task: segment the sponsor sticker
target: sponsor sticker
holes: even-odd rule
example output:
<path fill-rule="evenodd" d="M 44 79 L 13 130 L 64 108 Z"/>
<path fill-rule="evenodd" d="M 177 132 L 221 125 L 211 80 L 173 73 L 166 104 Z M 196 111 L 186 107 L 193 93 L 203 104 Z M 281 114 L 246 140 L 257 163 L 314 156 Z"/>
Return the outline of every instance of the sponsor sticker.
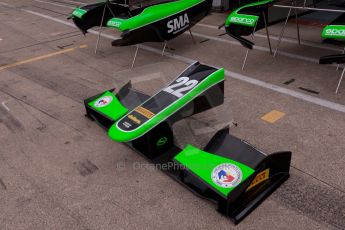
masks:
<path fill-rule="evenodd" d="M 242 179 L 242 173 L 241 169 L 237 166 L 233 164 L 228 163 L 224 163 L 219 165 L 214 168 L 212 172 L 211 177 L 214 183 L 219 186 L 225 188 L 230 188 L 235 187 L 241 183 Z"/>
<path fill-rule="evenodd" d="M 255 24 L 255 20 L 251 18 L 248 18 L 235 16 L 231 18 L 230 21 L 231 22 L 236 24 L 240 24 L 245 25 L 254 26 Z"/>
<path fill-rule="evenodd" d="M 187 13 L 183 14 L 185 15 L 181 15 L 177 18 L 175 18 L 171 20 L 167 23 L 168 33 L 172 33 L 175 34 L 185 29 L 189 26 L 190 23 L 189 18 Z"/>
<path fill-rule="evenodd" d="M 109 20 L 107 24 L 107 26 L 118 28 L 121 26 L 122 23 L 123 22 L 118 19 L 114 19 L 116 18 Z"/>
<path fill-rule="evenodd" d="M 164 137 L 160 138 L 157 142 L 157 146 L 159 147 L 165 145 L 168 140 L 168 138 L 167 137 Z"/>
<path fill-rule="evenodd" d="M 143 107 L 140 106 L 136 108 L 135 111 L 147 118 L 150 119 L 156 114 L 153 113 L 149 110 Z"/>
<path fill-rule="evenodd" d="M 110 96 L 105 96 L 97 100 L 94 104 L 94 106 L 99 108 L 104 107 L 108 105 L 112 102 L 113 98 Z"/>
<path fill-rule="evenodd" d="M 345 37 L 345 29 L 327 29 L 326 31 L 326 35 L 329 36 L 340 36 Z"/>
<path fill-rule="evenodd" d="M 128 118 L 132 120 L 134 122 L 140 125 L 142 122 L 135 116 L 131 114 L 127 116 L 129 117 Z"/>
<path fill-rule="evenodd" d="M 124 122 L 123 125 L 127 128 L 133 127 L 131 126 L 133 125 L 128 122 Z"/>
<path fill-rule="evenodd" d="M 270 169 L 269 168 L 265 170 L 257 174 L 257 175 L 254 179 L 250 185 L 247 189 L 246 191 L 247 191 L 251 189 L 257 185 L 269 179 L 269 173 Z"/>

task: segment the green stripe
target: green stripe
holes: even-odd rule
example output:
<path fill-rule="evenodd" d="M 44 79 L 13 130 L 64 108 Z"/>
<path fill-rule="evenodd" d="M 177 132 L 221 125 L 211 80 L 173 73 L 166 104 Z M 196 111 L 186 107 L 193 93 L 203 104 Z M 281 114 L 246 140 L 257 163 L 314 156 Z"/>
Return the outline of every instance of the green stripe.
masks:
<path fill-rule="evenodd" d="M 136 129 L 128 132 L 122 130 L 118 127 L 118 123 L 122 120 L 120 120 L 111 127 L 108 132 L 109 137 L 115 141 L 122 142 L 126 142 L 131 141 L 138 138 L 143 135 L 157 125 L 168 118 L 184 106 L 209 88 L 224 80 L 224 69 L 220 69 L 210 75 L 196 86 L 196 87 L 181 98 L 176 101 L 169 106 L 165 109 L 143 124 Z"/>

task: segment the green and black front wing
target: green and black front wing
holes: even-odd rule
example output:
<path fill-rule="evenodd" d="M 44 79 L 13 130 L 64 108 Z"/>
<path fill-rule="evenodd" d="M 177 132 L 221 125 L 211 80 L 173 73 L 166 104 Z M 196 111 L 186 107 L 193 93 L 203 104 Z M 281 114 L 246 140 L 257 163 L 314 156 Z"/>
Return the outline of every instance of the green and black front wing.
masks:
<path fill-rule="evenodd" d="M 291 152 L 284 152 L 267 155 L 249 144 L 229 134 L 228 128 L 218 131 L 203 150 L 188 144 L 183 150 L 174 144 L 174 135 L 172 129 L 173 123 L 194 114 L 199 113 L 223 104 L 224 100 L 224 70 L 196 63 L 188 68 L 170 84 L 152 97 L 135 90 L 128 84 L 117 92 L 110 90 L 85 100 L 87 116 L 106 129 L 110 138 L 118 142 L 123 142 L 161 168 L 170 176 L 193 192 L 216 203 L 218 207 L 218 211 L 229 217 L 236 223 L 240 221 L 289 177 L 289 172 L 291 156 Z"/>
<path fill-rule="evenodd" d="M 126 5 L 120 4 L 120 0 L 116 1 L 107 1 L 80 6 L 73 11 L 70 17 L 78 28 L 85 34 L 90 27 L 101 25 L 118 30 L 121 34 L 121 38 L 112 42 L 112 46 L 125 46 L 148 42 L 162 42 L 170 40 L 180 35 L 193 26 L 208 14 L 212 6 L 212 0 L 190 0 L 168 1 L 144 6 L 133 9 Z"/>

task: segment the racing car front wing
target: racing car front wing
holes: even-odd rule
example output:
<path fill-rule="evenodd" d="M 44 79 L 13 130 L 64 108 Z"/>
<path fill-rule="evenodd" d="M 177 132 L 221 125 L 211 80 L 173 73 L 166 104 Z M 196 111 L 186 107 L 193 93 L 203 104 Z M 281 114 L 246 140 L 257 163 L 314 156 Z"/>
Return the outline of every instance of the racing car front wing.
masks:
<path fill-rule="evenodd" d="M 229 128 L 225 128 L 217 132 L 204 149 L 199 149 L 193 146 L 189 145 L 182 149 L 175 145 L 172 125 L 177 121 L 223 104 L 224 98 L 224 70 L 195 63 L 188 68 L 168 86 L 152 97 L 133 89 L 129 83 L 122 88 L 116 93 L 114 89 L 105 92 L 85 100 L 86 115 L 107 130 L 110 137 L 114 140 L 125 143 L 130 147 L 158 166 L 174 179 L 197 195 L 210 200 L 217 204 L 219 212 L 228 216 L 236 225 L 289 177 L 289 173 L 291 157 L 291 152 L 281 152 L 268 155 L 252 146 L 248 143 L 229 134 Z M 179 95 L 176 91 L 184 93 Z"/>

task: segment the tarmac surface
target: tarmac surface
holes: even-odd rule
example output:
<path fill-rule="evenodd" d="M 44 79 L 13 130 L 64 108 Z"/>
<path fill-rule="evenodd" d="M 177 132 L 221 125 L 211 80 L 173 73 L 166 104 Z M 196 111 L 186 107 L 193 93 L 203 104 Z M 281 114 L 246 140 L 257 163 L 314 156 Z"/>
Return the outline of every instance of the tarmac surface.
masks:
<path fill-rule="evenodd" d="M 258 32 L 255 38 L 256 48 L 249 53 L 246 69 L 240 70 L 246 50 L 216 27 L 224 22 L 227 14 L 214 13 L 192 28 L 196 44 L 187 33 L 169 42 L 169 50 L 161 57 L 162 44 L 145 44 L 141 46 L 134 68 L 130 69 L 135 47 L 111 47 L 111 37 L 120 36 L 116 31 L 105 29 L 100 43 L 98 54 L 93 53 L 97 37 L 91 32 L 84 37 L 66 18 L 79 2 L 71 0 L 0 0 L 0 224 L 0 229 L 233 229 L 345 229 L 345 82 L 341 85 L 338 95 L 334 93 L 341 71 L 336 71 L 336 66 L 318 66 L 318 58 L 328 54 L 340 53 L 343 48 L 338 46 L 322 44 L 320 36 L 321 27 L 301 25 L 302 46 L 297 44 L 295 23 L 288 23 L 286 35 L 276 59 L 270 56 L 264 30 Z M 179 145 L 190 143 L 202 147 L 217 130 L 230 123 L 232 134 L 249 142 L 268 153 L 286 150 L 293 151 L 291 178 L 285 183 L 237 226 L 216 211 L 213 204 L 194 195 L 160 171 L 153 169 L 147 161 L 124 145 L 111 141 L 103 130 L 84 116 L 83 100 L 108 89 L 121 86 L 131 79 L 134 87 L 152 95 L 195 60 L 226 69 L 225 105 L 181 122 L 174 127 Z M 269 27 L 273 47 L 275 48 L 282 24 Z M 278 117 L 266 115 L 275 110 L 282 115 Z M 270 120 L 262 120 L 265 114 Z"/>

